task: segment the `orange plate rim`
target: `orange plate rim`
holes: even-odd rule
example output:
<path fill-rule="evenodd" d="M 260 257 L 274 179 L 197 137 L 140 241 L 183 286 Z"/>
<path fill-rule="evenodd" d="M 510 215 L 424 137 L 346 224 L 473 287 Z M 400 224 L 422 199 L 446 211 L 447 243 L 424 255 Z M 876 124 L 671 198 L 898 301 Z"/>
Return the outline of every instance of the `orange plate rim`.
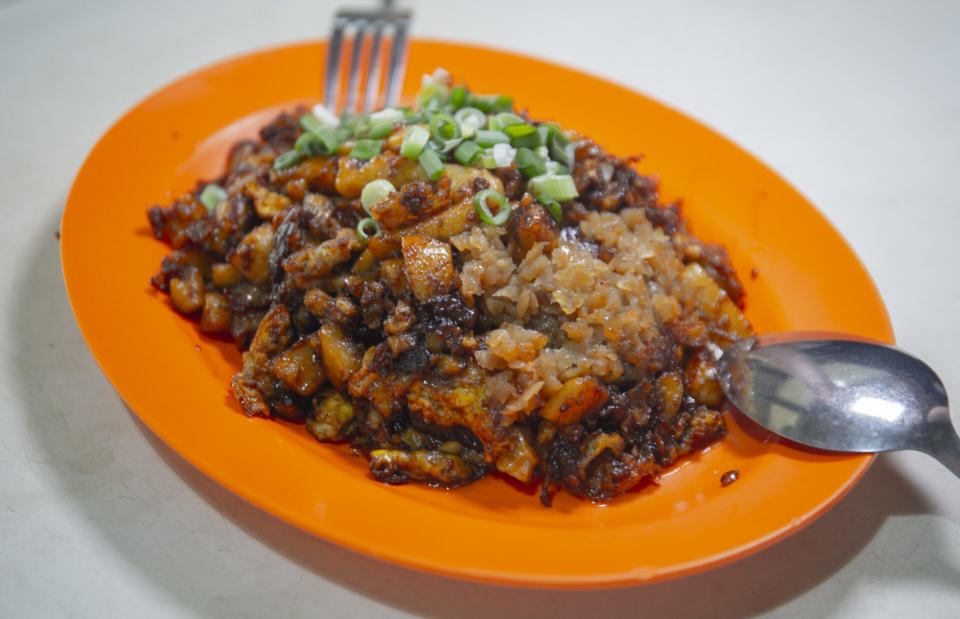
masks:
<path fill-rule="evenodd" d="M 495 478 L 451 493 L 411 486 L 385 487 L 371 481 L 343 451 L 307 442 L 301 429 L 278 423 L 244 419 L 228 401 L 224 379 L 237 367 L 228 345 L 201 336 L 193 323 L 174 314 L 163 297 L 148 290 L 147 282 L 165 248 L 146 233 L 145 208 L 190 188 L 196 179 L 217 177 L 230 142 L 251 132 L 250 118 L 267 119 L 264 110 L 319 99 L 319 73 L 325 42 L 294 43 L 241 54 L 186 74 L 143 99 L 115 123 L 94 146 L 75 179 L 61 221 L 61 259 L 71 307 L 94 357 L 125 402 L 163 441 L 214 480 L 251 503 L 300 528 L 367 555 L 436 574 L 507 585 L 567 588 L 619 586 L 657 582 L 713 568 L 760 550 L 807 525 L 837 502 L 869 468 L 873 455 L 824 455 L 795 449 L 734 420 L 729 438 L 665 476 L 660 485 L 599 507 L 564 498 L 552 511 Z M 535 116 L 581 130 L 621 156 L 643 150 L 640 170 L 660 176 L 664 196 L 679 199 L 696 235 L 725 245 L 748 291 L 748 315 L 761 332 L 792 329 L 847 331 L 893 343 L 889 318 L 873 282 L 855 254 L 821 214 L 781 178 L 727 138 L 662 103 L 601 78 L 526 55 L 485 47 L 416 38 L 411 45 L 404 95 L 415 93 L 421 74 L 440 64 L 481 92 L 506 92 Z M 750 473 L 721 493 L 710 483 L 719 468 L 736 465 Z M 342 487 L 321 487 L 307 479 L 270 477 L 287 466 L 298 466 Z M 610 110 L 602 115 L 569 94 L 587 93 Z M 816 235 L 820 257 L 810 256 L 795 237 Z M 139 139 L 153 147 L 131 166 L 131 149 Z M 655 538 L 671 535 L 680 540 L 670 553 Z M 397 523 L 382 523 L 375 510 L 390 509 Z M 802 489 L 787 496 L 776 484 L 795 483 Z M 501 554 L 525 543 L 529 552 L 522 556 Z M 638 118 L 637 127 L 622 128 L 624 114 Z M 739 517 L 744 509 L 757 522 L 745 526 Z M 112 215 L 104 221 L 84 216 L 93 211 Z M 252 463 L 231 452 L 242 446 Z M 178 388 L 157 391 L 167 380 Z M 189 414 L 192 407 L 203 407 L 204 415 Z M 390 536 L 391 525 L 404 535 Z"/>

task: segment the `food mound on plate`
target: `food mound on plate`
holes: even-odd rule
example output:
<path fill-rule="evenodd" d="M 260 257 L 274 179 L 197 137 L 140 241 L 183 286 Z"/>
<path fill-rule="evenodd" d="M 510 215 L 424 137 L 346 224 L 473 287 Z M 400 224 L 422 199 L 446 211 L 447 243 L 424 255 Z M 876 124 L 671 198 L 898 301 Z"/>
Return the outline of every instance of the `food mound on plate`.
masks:
<path fill-rule="evenodd" d="M 679 458 L 723 436 L 722 393 L 715 377 L 715 350 L 752 333 L 742 313 L 743 291 L 724 250 L 691 237 L 676 205 L 659 205 L 656 182 L 580 134 L 514 111 L 510 97 L 474 94 L 440 71 L 425 78 L 416 109 L 388 108 L 371 114 L 334 116 L 321 107 L 282 114 L 260 131 L 260 139 L 233 146 L 224 176 L 148 213 L 155 235 L 173 246 L 152 281 L 182 314 L 198 317 L 202 332 L 230 335 L 243 351 L 243 367 L 232 380 L 233 393 L 248 415 L 299 421 L 320 441 L 348 442 L 367 459 L 376 480 L 456 487 L 497 471 L 524 484 L 539 484 L 545 506 L 559 489 L 602 502 L 656 477 Z"/>

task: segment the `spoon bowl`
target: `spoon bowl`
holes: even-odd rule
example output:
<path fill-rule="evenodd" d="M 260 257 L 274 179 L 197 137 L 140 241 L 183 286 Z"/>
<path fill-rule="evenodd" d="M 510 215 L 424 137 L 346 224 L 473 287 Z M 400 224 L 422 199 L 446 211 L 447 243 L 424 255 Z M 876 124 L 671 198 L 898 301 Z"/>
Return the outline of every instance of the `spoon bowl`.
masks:
<path fill-rule="evenodd" d="M 960 440 L 950 421 L 946 389 L 936 373 L 922 361 L 898 348 L 835 333 L 793 332 L 746 339 L 727 347 L 720 356 L 718 372 L 721 386 L 732 403 L 744 414 L 768 430 L 799 443 L 827 450 L 854 452 L 876 452 L 908 449 L 921 451 L 937 458 L 960 478 Z"/>

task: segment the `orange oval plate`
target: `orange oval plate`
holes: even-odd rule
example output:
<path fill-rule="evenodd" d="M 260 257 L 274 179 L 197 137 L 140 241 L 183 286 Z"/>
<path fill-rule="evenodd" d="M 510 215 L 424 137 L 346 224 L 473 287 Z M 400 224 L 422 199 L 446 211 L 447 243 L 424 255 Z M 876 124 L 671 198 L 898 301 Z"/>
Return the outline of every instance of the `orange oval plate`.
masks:
<path fill-rule="evenodd" d="M 205 473 L 250 502 L 299 527 L 357 551 L 418 569 L 489 582 L 558 587 L 580 587 L 650 582 L 706 569 L 758 550 L 805 525 L 837 501 L 867 469 L 872 457 L 825 455 L 794 449 L 749 429 L 731 414 L 729 436 L 711 449 L 680 464 L 659 482 L 602 507 L 559 494 L 552 509 L 541 508 L 536 494 L 493 477 L 451 492 L 411 485 L 385 486 L 369 478 L 365 462 L 344 449 L 315 442 L 302 427 L 243 416 L 228 390 L 229 377 L 240 367 L 234 346 L 202 336 L 194 324 L 172 312 L 166 296 L 153 291 L 148 282 L 168 248 L 152 238 L 144 211 L 222 173 L 228 147 L 237 139 L 249 137 L 278 110 L 318 99 L 324 44 L 300 44 L 248 54 L 196 71 L 155 93 L 118 120 L 93 149 L 76 178 L 62 219 L 61 250 L 66 283 L 76 319 L 98 363 L 126 402 L 156 434 Z M 892 330 L 878 292 L 853 252 L 812 206 L 767 167 L 713 131 L 655 101 L 609 82 L 545 62 L 504 52 L 447 43 L 417 41 L 412 44 L 404 93 L 416 92 L 421 74 L 442 66 L 477 92 L 508 93 L 536 118 L 554 120 L 585 133 L 618 155 L 645 154 L 639 169 L 661 176 L 664 200 L 679 199 L 696 235 L 725 245 L 748 290 L 748 315 L 760 332 L 794 329 L 847 331 L 892 342 Z M 719 477 L 730 469 L 739 469 L 740 481 L 723 489 Z"/>

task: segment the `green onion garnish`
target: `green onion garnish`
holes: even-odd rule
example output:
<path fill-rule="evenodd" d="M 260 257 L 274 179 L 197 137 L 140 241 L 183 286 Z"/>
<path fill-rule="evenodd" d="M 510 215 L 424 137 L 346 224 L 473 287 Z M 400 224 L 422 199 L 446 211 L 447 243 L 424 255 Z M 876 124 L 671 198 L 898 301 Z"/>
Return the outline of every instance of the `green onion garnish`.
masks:
<path fill-rule="evenodd" d="M 537 126 L 537 131 L 540 138 L 541 145 L 546 146 L 550 144 L 551 139 L 559 130 L 555 125 L 548 123 L 543 123 Z"/>
<path fill-rule="evenodd" d="M 423 110 L 433 110 L 437 109 L 446 101 L 448 93 L 447 87 L 441 83 L 437 82 L 432 82 L 423 86 L 417 96 L 418 107 Z"/>
<path fill-rule="evenodd" d="M 444 142 L 455 139 L 460 138 L 462 134 L 460 126 L 454 118 L 444 113 L 437 113 L 431 119 L 429 125 L 431 135 L 439 141 Z"/>
<path fill-rule="evenodd" d="M 299 124 L 306 131 L 311 132 L 315 132 L 323 126 L 322 122 L 314 115 L 309 112 L 300 117 Z"/>
<path fill-rule="evenodd" d="M 477 108 L 486 113 L 501 112 L 512 110 L 513 102 L 512 98 L 502 95 L 477 95 L 470 93 L 467 98 L 466 104 Z"/>
<path fill-rule="evenodd" d="M 383 142 L 379 139 L 361 139 L 356 141 L 349 155 L 349 156 L 357 159 L 366 160 L 370 159 L 380 153 Z"/>
<path fill-rule="evenodd" d="M 479 156 L 483 153 L 483 149 L 477 145 L 477 143 L 473 141 L 464 141 L 456 148 L 453 154 L 455 160 L 459 163 L 466 166 L 473 165 Z"/>
<path fill-rule="evenodd" d="M 228 192 L 222 187 L 215 183 L 209 183 L 203 189 L 199 197 L 200 202 L 211 212 L 216 208 L 219 203 L 228 199 Z"/>
<path fill-rule="evenodd" d="M 523 132 L 528 130 L 520 128 L 526 125 L 515 125 L 513 131 L 515 133 L 521 134 L 516 137 L 511 137 L 511 145 L 517 148 L 524 148 L 537 149 L 541 147 L 543 143 L 540 133 L 535 130 L 524 135 Z"/>
<path fill-rule="evenodd" d="M 552 159 L 560 163 L 568 168 L 573 168 L 575 153 L 575 145 L 561 132 L 557 131 L 551 137 L 549 143 L 550 154 Z"/>
<path fill-rule="evenodd" d="M 343 142 L 349 139 L 354 135 L 352 129 L 345 127 L 339 126 L 333 129 L 333 133 L 335 137 L 338 142 Z"/>
<path fill-rule="evenodd" d="M 450 91 L 449 102 L 451 106 L 456 109 L 462 107 L 466 101 L 468 93 L 467 89 L 463 86 L 456 86 Z"/>
<path fill-rule="evenodd" d="M 509 136 L 501 131 L 484 130 L 478 129 L 475 135 L 475 139 L 478 144 L 483 147 L 490 147 L 501 143 L 506 144 L 510 142 Z"/>
<path fill-rule="evenodd" d="M 408 159 L 417 159 L 423 150 L 430 138 L 430 132 L 426 128 L 414 125 L 410 127 L 407 132 L 401 145 L 400 151 L 402 156 Z"/>
<path fill-rule="evenodd" d="M 546 161 L 538 154 L 528 148 L 518 148 L 516 156 L 517 167 L 526 178 L 531 178 L 542 175 L 547 173 Z"/>
<path fill-rule="evenodd" d="M 354 115 L 345 111 L 341 114 L 340 127 L 350 136 L 355 137 L 359 137 L 364 134 L 369 130 L 370 122 L 369 114 L 358 114 Z"/>
<path fill-rule="evenodd" d="M 378 201 L 396 190 L 392 183 L 385 179 L 378 179 L 370 182 L 365 185 L 361 193 L 361 203 L 364 209 L 368 214 L 372 214 L 369 208 L 372 204 Z"/>
<path fill-rule="evenodd" d="M 562 206 L 555 200 L 546 198 L 540 201 L 549 214 L 558 222 L 562 220 Z"/>
<path fill-rule="evenodd" d="M 295 149 L 292 149 L 276 157 L 273 163 L 273 168 L 276 170 L 281 170 L 297 164 L 302 158 L 303 154 Z"/>
<path fill-rule="evenodd" d="M 551 200 L 561 202 L 575 198 L 579 195 L 573 179 L 571 175 L 545 174 L 532 178 L 528 182 L 528 188 L 540 201 Z"/>
<path fill-rule="evenodd" d="M 356 231 L 359 237 L 364 240 L 368 240 L 369 238 L 380 234 L 380 227 L 378 222 L 370 216 L 359 221 Z"/>
<path fill-rule="evenodd" d="M 467 138 L 471 137 L 475 134 L 476 130 L 483 126 L 487 121 L 486 115 L 478 109 L 473 107 L 463 107 L 456 111 L 453 118 L 460 124 L 463 137 Z"/>
<path fill-rule="evenodd" d="M 438 153 L 434 150 L 430 148 L 424 148 L 418 157 L 418 160 L 426 172 L 428 177 L 432 181 L 437 181 L 445 172 L 444 164 Z"/>
<path fill-rule="evenodd" d="M 441 141 L 431 139 L 430 146 L 440 154 L 446 154 L 453 150 L 463 141 L 462 137 Z"/>
<path fill-rule="evenodd" d="M 570 171 L 567 167 L 555 161 L 547 160 L 546 164 L 547 174 L 564 175 L 569 175 Z"/>
<path fill-rule="evenodd" d="M 316 150 L 322 147 L 316 135 L 310 131 L 306 131 L 299 136 L 295 143 L 295 149 L 307 156 L 312 156 L 319 153 Z"/>
<path fill-rule="evenodd" d="M 331 155 L 336 154 L 339 148 L 341 140 L 338 137 L 337 132 L 335 129 L 328 127 L 322 127 L 314 133 L 320 141 L 323 147 L 319 154 L 324 155 Z"/>
<path fill-rule="evenodd" d="M 404 122 L 406 114 L 404 110 L 391 107 L 389 107 L 370 114 L 370 120 L 375 124 L 383 122 L 395 123 L 400 122 Z"/>
<path fill-rule="evenodd" d="M 502 130 L 513 140 L 514 140 L 528 136 L 536 136 L 536 127 L 530 124 L 524 123 L 518 123 L 505 126 Z"/>
<path fill-rule="evenodd" d="M 525 122 L 522 118 L 517 115 L 510 112 L 506 112 L 492 115 L 488 122 L 488 128 L 492 130 L 502 130 L 508 126 L 520 124 L 524 124 Z"/>
<path fill-rule="evenodd" d="M 477 213 L 481 219 L 486 223 L 499 226 L 506 222 L 510 216 L 511 208 L 510 203 L 504 195 L 492 189 L 485 189 L 474 195 L 474 205 Z M 491 213 L 487 200 L 491 200 L 497 205 L 498 210 L 495 215 Z"/>
<path fill-rule="evenodd" d="M 378 121 L 372 125 L 367 134 L 368 137 L 372 139 L 382 139 L 392 134 L 394 126 L 394 121 Z"/>
<path fill-rule="evenodd" d="M 314 131 L 306 131 L 298 138 L 295 144 L 295 149 L 307 156 L 330 155 L 336 153 L 339 146 L 339 141 L 334 130 L 329 127 L 321 127 Z"/>

